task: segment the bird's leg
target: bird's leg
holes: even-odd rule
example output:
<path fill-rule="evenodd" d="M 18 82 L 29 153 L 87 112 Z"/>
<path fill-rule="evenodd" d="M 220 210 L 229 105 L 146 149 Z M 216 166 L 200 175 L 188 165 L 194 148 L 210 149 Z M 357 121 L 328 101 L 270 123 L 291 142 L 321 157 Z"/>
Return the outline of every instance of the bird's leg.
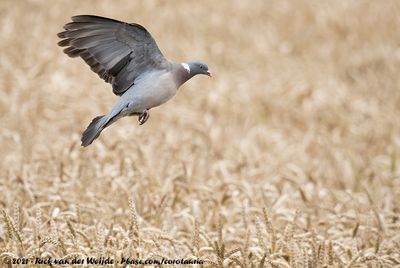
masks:
<path fill-rule="evenodd" d="M 139 116 L 138 120 L 141 126 L 142 125 L 148 120 L 148 119 L 150 115 L 149 110 L 147 109 L 145 109 Z"/>

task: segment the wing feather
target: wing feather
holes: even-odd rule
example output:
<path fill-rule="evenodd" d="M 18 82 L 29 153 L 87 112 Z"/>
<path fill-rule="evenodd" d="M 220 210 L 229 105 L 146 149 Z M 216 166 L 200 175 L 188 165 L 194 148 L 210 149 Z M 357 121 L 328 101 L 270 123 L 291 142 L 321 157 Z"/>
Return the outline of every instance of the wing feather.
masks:
<path fill-rule="evenodd" d="M 130 24 L 112 19 L 97 16 L 87 15 L 72 16 L 72 22 L 67 23 L 64 27 L 65 31 L 59 33 L 58 36 L 62 39 L 57 45 L 65 47 L 64 52 L 71 57 L 81 57 L 90 67 L 100 77 L 105 81 L 112 84 L 113 92 L 118 95 L 122 95 L 135 81 L 142 73 L 156 69 L 168 68 L 171 64 L 165 59 L 152 36 L 143 26 L 133 23 Z"/>

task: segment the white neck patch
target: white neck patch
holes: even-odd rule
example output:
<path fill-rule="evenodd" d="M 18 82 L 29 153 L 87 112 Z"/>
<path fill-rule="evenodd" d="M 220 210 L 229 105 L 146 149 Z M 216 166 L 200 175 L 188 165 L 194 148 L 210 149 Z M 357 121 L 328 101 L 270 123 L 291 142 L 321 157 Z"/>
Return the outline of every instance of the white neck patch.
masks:
<path fill-rule="evenodd" d="M 181 64 L 186 71 L 190 74 L 190 68 L 188 64 L 186 63 L 181 63 Z"/>

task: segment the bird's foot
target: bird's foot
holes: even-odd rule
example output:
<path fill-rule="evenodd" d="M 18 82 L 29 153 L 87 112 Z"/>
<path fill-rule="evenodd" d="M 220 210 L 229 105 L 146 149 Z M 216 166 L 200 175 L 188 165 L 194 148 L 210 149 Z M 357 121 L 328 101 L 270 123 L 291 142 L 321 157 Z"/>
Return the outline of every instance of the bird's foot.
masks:
<path fill-rule="evenodd" d="M 150 110 L 146 109 L 139 115 L 138 122 L 139 120 L 140 125 L 143 125 L 148 119 L 150 115 L 149 111 Z"/>

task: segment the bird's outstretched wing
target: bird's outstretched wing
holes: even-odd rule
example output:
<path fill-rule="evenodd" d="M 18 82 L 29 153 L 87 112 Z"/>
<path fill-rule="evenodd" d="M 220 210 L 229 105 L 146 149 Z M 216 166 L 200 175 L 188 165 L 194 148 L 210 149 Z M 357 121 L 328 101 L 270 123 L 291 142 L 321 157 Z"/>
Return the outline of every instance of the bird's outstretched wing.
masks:
<path fill-rule="evenodd" d="M 92 69 L 96 73 L 105 81 L 112 84 L 113 92 L 117 95 L 122 95 L 130 86 L 134 84 L 136 78 L 146 71 L 167 68 L 170 64 L 164 57 L 150 33 L 141 25 L 133 23 L 127 23 L 103 17 L 88 15 L 80 15 L 72 17 L 72 22 L 68 23 L 64 26 L 65 30 L 57 35 L 63 39 L 57 45 L 65 47 L 64 52 L 71 57 L 81 57 Z"/>

